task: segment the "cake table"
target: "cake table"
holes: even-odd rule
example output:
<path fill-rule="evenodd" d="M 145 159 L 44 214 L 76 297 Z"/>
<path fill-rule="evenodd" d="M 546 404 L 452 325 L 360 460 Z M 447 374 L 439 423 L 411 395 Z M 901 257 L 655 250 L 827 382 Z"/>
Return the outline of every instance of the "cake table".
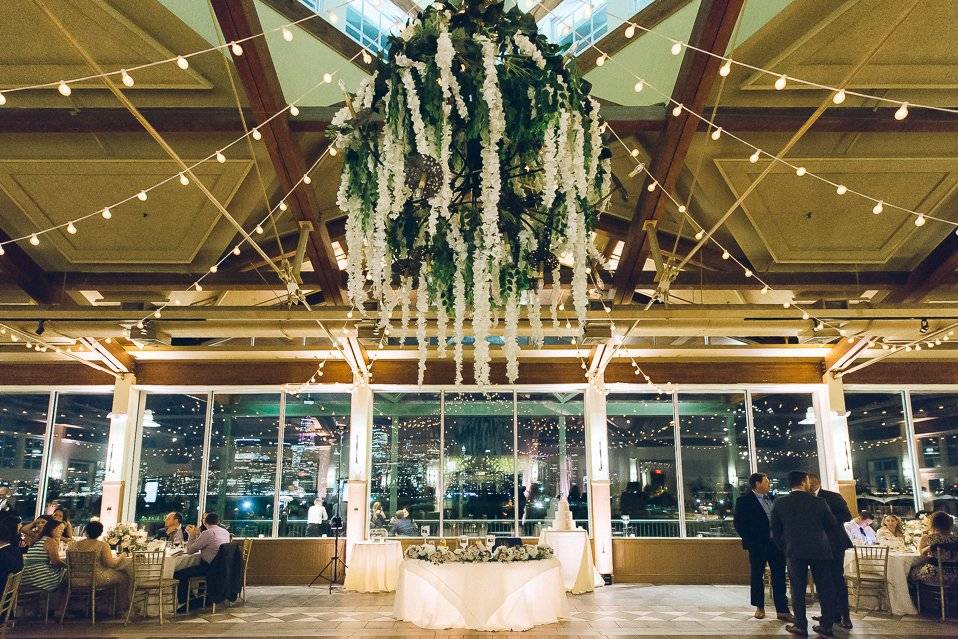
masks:
<path fill-rule="evenodd" d="M 552 547 L 561 566 L 564 588 L 575 595 L 593 591 L 595 587 L 604 585 L 604 581 L 593 563 L 591 546 L 587 530 L 576 527 L 567 500 L 563 498 L 558 503 L 552 526 L 543 530 L 539 538 L 539 543 Z"/>

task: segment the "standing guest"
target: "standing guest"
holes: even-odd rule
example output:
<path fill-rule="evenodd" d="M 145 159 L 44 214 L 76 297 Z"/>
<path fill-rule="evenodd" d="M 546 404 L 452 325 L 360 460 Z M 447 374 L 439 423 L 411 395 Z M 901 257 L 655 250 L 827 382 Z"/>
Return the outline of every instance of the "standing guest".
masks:
<path fill-rule="evenodd" d="M 772 500 L 770 494 L 770 481 L 765 473 L 754 473 L 749 478 L 749 491 L 736 500 L 734 516 L 734 526 L 742 541 L 742 547 L 748 551 L 750 570 L 751 596 L 751 605 L 756 607 L 754 617 L 762 620 L 765 616 L 765 601 L 764 574 L 766 563 L 771 573 L 771 583 L 778 619 L 790 622 L 795 620 L 789 613 L 785 576 L 785 558 L 771 538 L 770 519 L 772 508 Z"/>
<path fill-rule="evenodd" d="M 307 509 L 307 524 L 306 535 L 312 537 L 317 537 L 321 535 L 323 531 L 323 525 L 328 521 L 328 514 L 321 498 L 314 499 L 314 504 Z"/>
<path fill-rule="evenodd" d="M 874 545 L 877 540 L 875 531 L 872 527 L 874 518 L 871 512 L 863 510 L 859 512 L 859 516 L 844 524 L 844 527 L 849 537 L 854 545 Z"/>
<path fill-rule="evenodd" d="M 16 518 L 8 515 L 0 515 L 0 526 L 0 592 L 5 587 L 8 575 L 18 572 L 23 569 L 23 555 L 18 547 L 19 537 Z"/>
<path fill-rule="evenodd" d="M 22 583 L 31 587 L 49 592 L 54 592 L 59 588 L 66 570 L 66 565 L 60 555 L 60 544 L 64 527 L 63 522 L 52 518 L 45 519 L 44 526 L 37 541 L 30 546 L 25 556 Z"/>
<path fill-rule="evenodd" d="M 73 540 L 73 529 L 69 512 L 65 507 L 58 505 L 51 514 L 52 518 L 63 523 L 64 527 L 63 536 L 64 540 L 69 541 Z"/>
<path fill-rule="evenodd" d="M 937 587 L 939 583 L 937 560 L 931 557 L 932 548 L 937 544 L 958 542 L 958 536 L 954 532 L 954 520 L 952 516 L 942 511 L 932 513 L 930 517 L 930 529 L 920 537 L 917 549 L 923 558 L 911 568 L 909 575 L 909 581 L 913 584 L 920 582 Z M 944 576 L 946 582 L 958 582 L 958 571 L 946 567 Z"/>
<path fill-rule="evenodd" d="M 187 526 L 187 531 L 189 538 L 186 548 L 186 554 L 200 553 L 201 562 L 197 565 L 184 568 L 175 572 L 174 576 L 178 581 L 178 601 L 182 604 L 187 603 L 188 589 L 188 582 L 191 577 L 207 575 L 220 546 L 230 542 L 230 533 L 224 528 L 219 525 L 219 515 L 214 512 L 208 512 L 204 517 L 205 530 L 199 532 L 194 525 Z"/>
<path fill-rule="evenodd" d="M 390 523 L 389 536 L 414 536 L 418 534 L 415 525 L 406 509 L 399 509 Z"/>
<path fill-rule="evenodd" d="M 380 502 L 376 501 L 372 505 L 370 520 L 370 529 L 377 529 L 381 528 L 383 529 L 387 528 L 387 521 L 385 513 Z"/>
<path fill-rule="evenodd" d="M 188 541 L 189 536 L 183 523 L 182 515 L 178 512 L 173 511 L 167 514 L 164 519 L 163 526 L 156 539 L 166 540 L 168 544 L 177 545 L 182 545 Z"/>
<path fill-rule="evenodd" d="M 834 581 L 831 575 L 830 565 L 833 559 L 828 533 L 838 525 L 825 500 L 817 498 L 809 492 L 810 488 L 808 474 L 803 471 L 791 471 L 788 476 L 788 482 L 791 492 L 776 499 L 771 514 L 771 530 L 774 541 L 785 554 L 791 587 L 792 605 L 795 622 L 786 626 L 788 632 L 801 636 L 808 636 L 808 630 L 805 601 L 808 572 L 811 568 L 821 604 L 821 624 L 812 627 L 814 631 L 822 635 L 831 636 L 833 623 L 836 618 Z"/>
<path fill-rule="evenodd" d="M 852 544 L 842 525 L 852 519 L 848 504 L 839 493 L 821 488 L 821 480 L 817 474 L 809 473 L 810 490 L 812 494 L 824 500 L 828 506 L 838 525 L 828 532 L 829 541 L 832 550 L 831 573 L 835 588 L 835 594 L 836 612 L 838 616 L 834 621 L 847 630 L 853 628 L 850 613 L 848 589 L 844 571 L 844 556 L 847 549 L 851 548 Z M 813 620 L 820 621 L 820 619 L 813 616 Z"/>
<path fill-rule="evenodd" d="M 891 514 L 883 516 L 881 528 L 877 531 L 876 538 L 878 544 L 900 549 L 905 547 L 904 531 L 901 519 L 895 515 Z"/>
<path fill-rule="evenodd" d="M 101 586 L 116 585 L 117 597 L 117 606 L 121 609 L 127 608 L 129 604 L 130 576 L 122 570 L 126 562 L 123 558 L 115 557 L 109 545 L 100 539 L 104 529 L 103 524 L 99 521 L 89 521 L 84 529 L 85 538 L 75 541 L 70 545 L 68 550 L 80 552 L 96 552 L 97 562 L 96 585 Z"/>

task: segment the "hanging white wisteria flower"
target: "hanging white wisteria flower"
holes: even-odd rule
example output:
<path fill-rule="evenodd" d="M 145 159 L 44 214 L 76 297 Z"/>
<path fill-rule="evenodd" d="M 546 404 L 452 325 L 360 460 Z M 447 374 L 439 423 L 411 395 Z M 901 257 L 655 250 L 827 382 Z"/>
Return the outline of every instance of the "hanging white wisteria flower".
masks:
<path fill-rule="evenodd" d="M 421 382 L 428 353 L 426 312 L 436 309 L 440 355 L 451 338 L 457 384 L 463 382 L 464 345 L 472 337 L 473 377 L 478 385 L 490 384 L 493 331 L 503 330 L 503 350 L 509 382 L 518 378 L 520 304 L 525 300 L 535 346 L 542 345 L 541 292 L 550 275 L 557 293 L 560 259 L 571 268 L 571 299 L 580 336 L 586 321 L 589 259 L 597 254 L 587 247 L 609 184 L 610 165 L 598 103 L 589 96 L 591 88 L 565 54 L 566 48 L 549 43 L 538 31 L 532 16 L 495 0 L 444 1 L 433 3 L 389 41 L 388 54 L 375 62 L 375 74 L 334 118 L 330 131 L 345 160 L 337 202 L 347 216 L 346 232 L 350 302 L 362 310 L 369 294 L 379 307 L 378 330 L 388 332 L 394 309 L 401 306 L 400 335 L 405 336 L 414 294 Z M 557 326 L 558 294 L 552 297 L 553 326 Z M 447 320 L 452 319 L 451 337 L 447 335 Z"/>

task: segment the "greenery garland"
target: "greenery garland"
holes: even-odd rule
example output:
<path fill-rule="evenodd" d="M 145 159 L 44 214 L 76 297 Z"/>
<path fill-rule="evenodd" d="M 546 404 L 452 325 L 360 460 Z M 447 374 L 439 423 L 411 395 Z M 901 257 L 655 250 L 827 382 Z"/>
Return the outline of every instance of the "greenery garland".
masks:
<path fill-rule="evenodd" d="M 504 348 L 509 380 L 517 378 L 519 306 L 525 301 L 535 343 L 542 344 L 541 293 L 547 274 L 557 283 L 560 259 L 572 261 L 572 299 L 581 333 L 587 309 L 588 259 L 601 260 L 590 241 L 611 173 L 597 103 L 565 48 L 551 44 L 538 31 L 533 17 L 514 8 L 506 12 L 501 1 L 436 2 L 389 41 L 388 55 L 375 61 L 374 71 L 335 118 L 329 130 L 344 159 L 338 203 L 347 214 L 348 288 L 352 304 L 361 310 L 370 293 L 379 306 L 379 329 L 390 335 L 392 311 L 401 306 L 400 337 L 405 337 L 410 318 L 410 300 L 415 294 L 421 382 L 426 358 L 426 313 L 433 308 L 438 317 L 439 355 L 445 356 L 448 318 L 453 318 L 453 347 L 457 366 L 456 383 L 461 383 L 465 315 L 471 306 L 476 383 L 489 384 L 489 334 L 500 310 L 505 322 Z M 557 325 L 555 300 L 552 305 L 553 323 Z"/>

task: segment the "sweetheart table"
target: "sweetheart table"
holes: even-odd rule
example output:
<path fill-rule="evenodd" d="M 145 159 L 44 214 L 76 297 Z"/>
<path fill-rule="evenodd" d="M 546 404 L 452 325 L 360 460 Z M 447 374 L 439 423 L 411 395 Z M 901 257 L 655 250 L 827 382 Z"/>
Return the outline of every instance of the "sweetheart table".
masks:
<path fill-rule="evenodd" d="M 486 631 L 525 631 L 537 625 L 553 623 L 568 616 L 568 604 L 559 561 L 553 559 L 506 563 L 449 563 L 436 565 L 423 560 L 407 559 L 400 566 L 393 611 L 394 617 L 428 629 L 462 628 Z"/>

